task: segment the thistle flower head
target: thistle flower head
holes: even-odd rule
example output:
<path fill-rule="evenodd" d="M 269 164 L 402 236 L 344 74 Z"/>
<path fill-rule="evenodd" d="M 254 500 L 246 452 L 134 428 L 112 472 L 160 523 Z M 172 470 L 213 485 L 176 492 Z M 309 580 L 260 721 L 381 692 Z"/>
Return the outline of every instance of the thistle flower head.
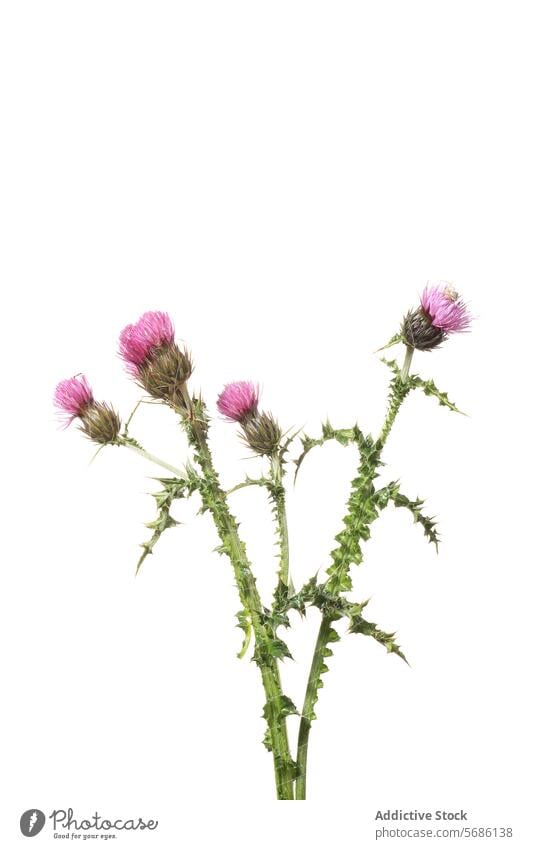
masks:
<path fill-rule="evenodd" d="M 144 313 L 136 323 L 128 325 L 122 330 L 119 340 L 119 352 L 126 365 L 127 370 L 137 376 L 139 366 L 147 360 L 155 349 L 173 344 L 174 340 L 174 329 L 172 321 L 167 313 L 158 311 L 149 311 Z"/>
<path fill-rule="evenodd" d="M 54 394 L 54 403 L 59 412 L 61 418 L 64 422 L 65 427 L 71 424 L 74 419 L 81 416 L 83 412 L 88 406 L 94 402 L 92 390 L 85 376 L 81 375 L 60 381 L 57 385 Z"/>
<path fill-rule="evenodd" d="M 472 319 L 467 306 L 451 284 L 441 284 L 431 285 L 427 284 L 420 299 L 422 308 L 430 318 L 433 325 L 446 333 L 461 332 L 469 329 Z"/>
<path fill-rule="evenodd" d="M 166 312 L 151 311 L 143 314 L 137 322 L 126 326 L 120 334 L 119 343 L 119 354 L 126 364 L 126 369 L 151 396 L 169 404 L 174 408 L 183 412 L 187 405 L 180 390 L 192 374 L 192 363 L 187 351 L 181 351 L 174 339 L 174 329 L 172 321 Z"/>
<path fill-rule="evenodd" d="M 109 404 L 95 401 L 91 387 L 83 374 L 60 382 L 55 389 L 54 398 L 54 403 L 66 428 L 76 418 L 80 418 L 80 428 L 87 437 L 100 444 L 114 443 L 120 431 L 121 423 L 117 414 Z"/>
<path fill-rule="evenodd" d="M 259 399 L 259 386 L 249 381 L 238 381 L 226 385 L 217 400 L 217 409 L 228 421 L 239 422 L 241 423 L 254 416 L 257 411 Z"/>
<path fill-rule="evenodd" d="M 472 320 L 468 307 L 450 284 L 427 284 L 421 296 L 420 305 L 417 309 L 409 311 L 404 320 L 401 334 L 404 342 L 408 345 L 419 350 L 430 350 L 439 346 L 451 333 L 465 331 L 469 329 Z"/>

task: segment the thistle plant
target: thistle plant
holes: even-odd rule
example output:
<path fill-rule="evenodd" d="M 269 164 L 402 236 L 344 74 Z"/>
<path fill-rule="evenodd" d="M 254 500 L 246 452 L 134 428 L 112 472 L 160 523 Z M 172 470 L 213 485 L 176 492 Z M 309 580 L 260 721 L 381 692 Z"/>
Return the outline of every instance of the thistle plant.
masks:
<path fill-rule="evenodd" d="M 133 413 L 124 426 L 111 404 L 95 400 L 86 376 L 78 375 L 57 384 L 54 400 L 65 427 L 77 420 L 82 433 L 101 448 L 111 445 L 127 448 L 166 470 L 158 479 L 160 490 L 155 494 L 156 516 L 148 525 L 151 537 L 142 544 L 137 574 L 163 534 L 178 524 L 170 512 L 175 502 L 193 496 L 200 499 L 200 512 L 211 515 L 220 541 L 217 551 L 230 561 L 241 605 L 235 617 L 244 637 L 239 659 L 250 653 L 259 670 L 265 697 L 263 716 L 266 724 L 264 744 L 272 756 L 277 798 L 283 800 L 305 800 L 309 739 L 320 689 L 335 643 L 341 639 L 338 623 L 345 619 L 348 634 L 361 634 L 378 642 L 386 651 L 406 660 L 393 632 L 383 630 L 365 616 L 368 602 L 353 599 L 353 567 L 361 565 L 373 523 L 389 504 L 407 510 L 436 550 L 440 541 L 434 519 L 425 514 L 423 500 L 404 494 L 398 480 L 383 483 L 384 449 L 399 412 L 410 393 L 419 389 L 453 412 L 461 412 L 432 381 L 411 371 L 414 351 L 428 352 L 441 345 L 452 334 L 468 330 L 472 321 L 468 308 L 452 287 L 442 283 L 425 287 L 418 306 L 406 313 L 399 330 L 381 350 L 399 345 L 404 347 L 404 362 L 382 358 L 391 375 L 383 424 L 377 436 L 363 432 L 359 424 L 336 429 L 327 421 L 318 437 L 283 430 L 273 414 L 260 408 L 260 392 L 257 383 L 242 381 L 227 384 L 218 395 L 217 410 L 222 418 L 239 426 L 239 436 L 253 456 L 263 458 L 262 476 L 242 480 L 229 489 L 223 489 L 209 444 L 211 420 L 201 394 L 188 388 L 194 367 L 188 352 L 177 344 L 170 315 L 163 312 L 147 312 L 120 333 L 119 352 L 127 372 L 152 401 L 171 407 L 188 440 L 189 452 L 179 468 L 147 451 L 130 432 Z M 310 451 L 330 440 L 356 448 L 359 459 L 342 520 L 324 577 L 312 576 L 301 586 L 295 589 L 290 573 L 286 491 L 287 479 L 295 477 Z M 229 502 L 231 492 L 248 487 L 262 487 L 270 501 L 279 546 L 272 598 L 261 599 L 252 565 Z M 321 617 L 304 698 L 300 710 L 285 691 L 280 670 L 281 661 L 293 661 L 286 639 L 294 612 L 304 616 L 309 607 L 317 607 Z M 291 749 L 287 727 L 287 716 L 298 716 L 299 727 L 296 749 Z"/>

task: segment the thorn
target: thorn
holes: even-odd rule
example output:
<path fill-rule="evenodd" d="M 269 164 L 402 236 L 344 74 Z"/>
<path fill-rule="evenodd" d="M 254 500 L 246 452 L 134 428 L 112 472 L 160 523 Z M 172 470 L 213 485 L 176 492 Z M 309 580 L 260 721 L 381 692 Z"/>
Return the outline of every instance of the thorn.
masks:
<path fill-rule="evenodd" d="M 105 446 L 104 444 L 101 444 L 95 453 L 91 458 L 89 462 L 89 465 L 93 465 L 92 464 L 95 460 L 99 454 L 100 452 Z"/>

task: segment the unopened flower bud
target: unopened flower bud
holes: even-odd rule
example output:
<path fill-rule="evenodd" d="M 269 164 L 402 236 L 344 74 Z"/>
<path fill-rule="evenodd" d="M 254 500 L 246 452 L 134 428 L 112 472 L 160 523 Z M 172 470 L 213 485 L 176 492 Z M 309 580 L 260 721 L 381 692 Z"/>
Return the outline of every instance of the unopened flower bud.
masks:
<path fill-rule="evenodd" d="M 69 426 L 76 417 L 80 420 L 80 429 L 90 439 L 101 444 L 114 443 L 119 434 L 121 425 L 120 418 L 109 404 L 95 401 L 90 385 L 83 374 L 60 382 L 56 388 L 54 396 L 54 403 L 58 410 L 65 427 Z"/>
<path fill-rule="evenodd" d="M 152 397 L 166 402 L 175 408 L 181 409 L 186 406 L 181 389 L 190 377 L 192 372 L 192 364 L 189 354 L 179 348 L 174 339 L 174 327 L 168 314 L 161 312 L 145 312 L 136 324 L 128 325 L 120 334 L 119 352 L 126 365 L 127 370 Z"/>

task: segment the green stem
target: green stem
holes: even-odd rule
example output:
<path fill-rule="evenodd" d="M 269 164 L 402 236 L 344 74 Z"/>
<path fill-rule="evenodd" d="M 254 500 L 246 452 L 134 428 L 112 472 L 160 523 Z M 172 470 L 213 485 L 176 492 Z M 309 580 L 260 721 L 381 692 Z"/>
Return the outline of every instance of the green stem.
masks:
<path fill-rule="evenodd" d="M 271 635 L 263 617 L 264 610 L 244 544 L 240 538 L 236 520 L 229 509 L 225 493 L 220 485 L 207 441 L 207 424 L 196 416 L 197 409 L 202 403 L 188 400 L 189 416 L 184 422 L 189 440 L 195 451 L 197 460 L 203 472 L 203 484 L 200 490 L 204 507 L 212 514 L 222 545 L 222 549 L 229 557 L 233 566 L 241 603 L 250 616 L 256 644 L 255 658 L 259 666 L 266 698 L 265 717 L 269 729 L 273 755 L 278 800 L 293 800 L 294 766 L 289 747 L 280 674 L 277 660 L 266 649 Z"/>
<path fill-rule="evenodd" d="M 328 616 L 323 615 L 316 642 L 309 676 L 299 728 L 297 760 L 297 775 L 295 787 L 295 800 L 306 800 L 306 782 L 308 743 L 312 720 L 314 716 L 313 712 L 321 673 L 331 625 L 331 620 Z"/>
<path fill-rule="evenodd" d="M 308 745 L 311 723 L 314 718 L 313 708 L 318 696 L 317 684 L 325 657 L 330 651 L 327 646 L 331 623 L 330 617 L 324 612 L 321 622 L 314 650 L 299 729 L 297 763 L 296 799 L 301 800 L 306 799 L 306 778 Z M 401 374 L 395 377 L 391 383 L 391 392 L 386 417 L 376 444 L 379 449 L 375 459 L 375 469 L 378 466 L 383 448 L 387 440 L 402 404 L 411 389 L 410 385 L 406 382 L 414 351 L 412 347 L 406 346 L 405 358 Z M 354 492 L 360 481 L 356 478 L 354 482 Z"/>
<path fill-rule="evenodd" d="M 271 493 L 274 503 L 274 507 L 279 537 L 279 552 L 280 562 L 278 590 L 288 589 L 290 593 L 294 592 L 294 587 L 290 578 L 289 563 L 289 542 L 288 525 L 286 509 L 286 495 L 285 488 L 283 484 L 283 469 L 282 464 L 278 455 L 274 455 L 271 460 L 271 470 L 272 484 Z"/>
<path fill-rule="evenodd" d="M 181 470 L 145 450 L 134 440 L 133 441 L 128 436 L 126 439 L 122 439 L 117 443 L 120 445 L 124 445 L 134 452 L 141 456 L 147 460 L 156 464 L 177 476 L 181 478 L 186 478 L 187 474 L 183 469 Z"/>
<path fill-rule="evenodd" d="M 410 345 L 406 345 L 406 350 L 404 362 L 401 373 L 401 378 L 402 382 L 406 382 L 409 371 L 411 364 L 414 352 L 414 348 Z"/>

